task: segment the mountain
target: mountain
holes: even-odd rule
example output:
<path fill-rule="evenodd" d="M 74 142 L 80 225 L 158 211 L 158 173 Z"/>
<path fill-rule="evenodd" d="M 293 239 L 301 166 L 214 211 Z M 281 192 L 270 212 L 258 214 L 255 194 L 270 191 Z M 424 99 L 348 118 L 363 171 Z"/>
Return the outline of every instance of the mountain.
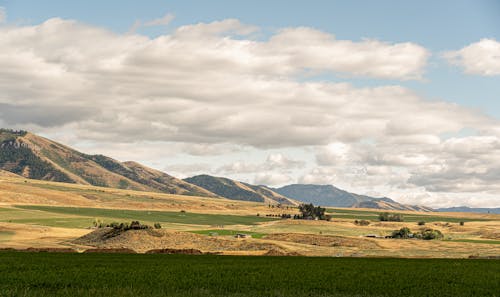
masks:
<path fill-rule="evenodd" d="M 73 183 L 144 191 L 149 191 L 198 196 L 215 197 L 218 196 L 204 189 L 181 180 L 164 173 L 133 162 L 121 162 L 102 155 L 89 155 L 79 152 L 61 144 L 25 131 L 19 131 L 0 129 L 0 169 L 28 178 L 43 180 Z"/>
<path fill-rule="evenodd" d="M 460 207 L 440 208 L 436 210 L 439 212 L 468 212 L 481 213 L 500 214 L 500 208 L 472 208 L 464 206 L 458 206 Z"/>
<path fill-rule="evenodd" d="M 300 201 L 317 205 L 335 207 L 373 208 L 379 209 L 396 210 L 430 211 L 432 211 L 432 209 L 426 207 L 401 204 L 389 198 L 377 198 L 364 195 L 360 195 L 348 192 L 330 185 L 295 184 L 289 185 L 273 190 L 282 195 Z"/>
<path fill-rule="evenodd" d="M 270 203 L 274 204 L 278 203 L 288 205 L 297 205 L 297 202 L 277 193 L 271 189 L 264 186 L 257 186 L 221 177 L 216 177 L 208 175 L 199 175 L 185 179 L 183 180 L 189 183 L 194 184 L 220 196 L 223 197 L 234 200 L 239 200 Z"/>

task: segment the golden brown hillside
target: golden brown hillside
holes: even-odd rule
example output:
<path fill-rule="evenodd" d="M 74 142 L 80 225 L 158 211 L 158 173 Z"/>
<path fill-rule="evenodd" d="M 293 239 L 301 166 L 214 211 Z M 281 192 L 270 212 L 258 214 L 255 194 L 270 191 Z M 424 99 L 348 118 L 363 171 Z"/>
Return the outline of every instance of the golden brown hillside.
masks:
<path fill-rule="evenodd" d="M 216 197 L 218 196 L 204 189 L 163 173 L 132 162 L 123 163 L 108 157 L 100 155 L 89 155 L 79 152 L 61 144 L 25 131 L 14 131 L 2 129 L 0 133 L 0 168 L 27 178 L 42 180 L 81 184 L 144 191 L 152 191 L 199 196 Z"/>

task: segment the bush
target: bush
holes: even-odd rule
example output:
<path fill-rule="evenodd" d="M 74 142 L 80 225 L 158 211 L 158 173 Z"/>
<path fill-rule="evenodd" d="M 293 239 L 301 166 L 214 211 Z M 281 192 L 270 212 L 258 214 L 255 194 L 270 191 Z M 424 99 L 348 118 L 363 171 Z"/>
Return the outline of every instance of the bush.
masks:
<path fill-rule="evenodd" d="M 425 240 L 441 239 L 443 238 L 443 234 L 438 230 L 431 229 L 427 229 L 418 234 L 418 238 Z"/>
<path fill-rule="evenodd" d="M 426 224 L 426 222 L 424 221 L 419 221 L 418 224 L 420 226 L 422 226 Z"/>
<path fill-rule="evenodd" d="M 161 229 L 162 227 L 160 223 L 155 223 L 154 226 L 155 229 Z"/>
<path fill-rule="evenodd" d="M 354 223 L 355 225 L 364 226 L 368 226 L 370 223 L 370 221 L 366 220 L 355 220 Z"/>
<path fill-rule="evenodd" d="M 384 213 L 380 213 L 379 216 L 379 220 L 382 221 L 394 221 L 401 222 L 405 220 L 401 214 L 393 214 L 386 212 Z"/>
<path fill-rule="evenodd" d="M 409 228 L 408 227 L 404 227 L 399 230 L 396 230 L 392 232 L 392 237 L 395 238 L 399 238 L 406 239 L 412 237 L 412 234 Z"/>
<path fill-rule="evenodd" d="M 459 222 L 460 226 L 464 226 L 465 222 L 463 221 L 461 221 Z"/>

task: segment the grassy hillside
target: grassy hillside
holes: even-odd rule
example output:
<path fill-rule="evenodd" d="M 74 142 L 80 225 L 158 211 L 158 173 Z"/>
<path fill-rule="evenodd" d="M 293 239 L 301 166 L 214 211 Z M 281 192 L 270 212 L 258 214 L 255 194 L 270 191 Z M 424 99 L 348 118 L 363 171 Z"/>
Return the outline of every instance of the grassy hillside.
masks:
<path fill-rule="evenodd" d="M 19 132 L 4 129 L 0 131 L 0 169 L 8 171 L 29 178 L 42 180 L 73 183 L 144 191 L 157 191 L 167 193 L 197 196 L 216 197 L 216 195 L 204 189 L 181 180 L 159 171 L 154 170 L 133 162 L 123 163 L 108 157 L 100 155 L 87 155 L 45 138 L 23 131 Z"/>
<path fill-rule="evenodd" d="M 218 195 L 229 199 L 238 200 L 260 202 L 276 204 L 277 203 L 288 205 L 296 205 L 295 201 L 277 193 L 266 187 L 253 185 L 221 177 L 216 177 L 208 175 L 200 175 L 184 179 L 186 182 L 197 185 L 205 189 Z"/>

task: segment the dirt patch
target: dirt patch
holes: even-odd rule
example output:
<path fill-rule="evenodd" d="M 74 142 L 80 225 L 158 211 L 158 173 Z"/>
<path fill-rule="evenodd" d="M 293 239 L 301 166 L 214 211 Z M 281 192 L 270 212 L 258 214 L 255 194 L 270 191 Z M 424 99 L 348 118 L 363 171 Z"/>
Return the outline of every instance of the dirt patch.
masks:
<path fill-rule="evenodd" d="M 101 228 L 96 230 L 73 241 L 73 243 L 81 245 L 92 246 L 99 248 L 129 248 L 139 252 L 145 252 L 150 250 L 173 249 L 195 249 L 204 252 L 248 251 L 267 251 L 276 248 L 280 248 L 276 244 L 265 242 L 261 240 L 249 238 L 245 239 L 211 237 L 203 235 L 185 232 L 178 232 L 163 230 L 129 230 L 112 237 L 109 237 L 110 228 Z"/>
<path fill-rule="evenodd" d="M 285 251 L 287 250 L 272 248 L 274 249 L 271 249 L 262 255 L 267 256 L 303 256 L 299 253 L 295 252 L 291 252 Z"/>
<path fill-rule="evenodd" d="M 97 248 L 93 249 L 88 249 L 83 252 L 86 253 L 113 253 L 130 254 L 134 254 L 137 252 L 132 249 L 126 248 Z"/>
<path fill-rule="evenodd" d="M 201 251 L 196 249 L 171 249 L 167 248 L 165 249 L 156 249 L 147 251 L 146 254 L 176 254 L 195 255 L 200 255 L 205 254 Z"/>
<path fill-rule="evenodd" d="M 291 242 L 305 244 L 310 245 L 330 247 L 355 247 L 365 249 L 375 248 L 379 248 L 379 245 L 373 241 L 370 240 L 346 237 L 323 235 L 306 234 L 296 233 L 279 233 L 275 234 L 270 234 L 263 237 L 263 239 L 279 241 Z"/>

